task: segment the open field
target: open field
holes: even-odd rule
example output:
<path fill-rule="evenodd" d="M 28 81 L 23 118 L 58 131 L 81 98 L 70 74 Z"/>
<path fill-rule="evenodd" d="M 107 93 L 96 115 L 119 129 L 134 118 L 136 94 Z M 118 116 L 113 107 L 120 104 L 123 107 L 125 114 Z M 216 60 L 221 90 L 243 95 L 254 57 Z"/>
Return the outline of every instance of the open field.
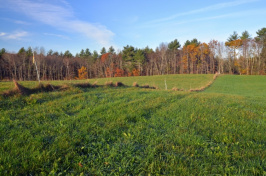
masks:
<path fill-rule="evenodd" d="M 236 76 L 226 75 L 217 78 L 213 85 L 202 92 L 164 91 L 164 78 L 158 78 L 159 83 L 146 77 L 143 81 L 137 80 L 139 84 L 150 84 L 154 81 L 160 89 L 156 90 L 127 87 L 107 88 L 103 87 L 95 88 L 80 88 L 72 87 L 68 90 L 55 92 L 33 94 L 29 96 L 18 96 L 0 99 L 0 131 L 1 135 L 0 146 L 0 175 L 15 175 L 19 174 L 28 175 L 68 174 L 80 175 L 182 175 L 266 175 L 266 169 L 266 116 L 265 112 L 266 102 L 265 76 Z M 194 78 L 198 75 L 180 75 L 179 79 L 167 82 L 169 88 L 176 87 L 186 89 L 201 87 L 203 83 L 208 83 L 214 75 L 204 75 L 200 78 Z M 12 88 L 13 83 L 5 82 L 0 82 L 1 91 Z M 122 78 L 126 80 L 117 80 L 131 86 L 134 81 L 127 78 Z M 34 86 L 33 82 L 22 82 L 26 85 Z M 203 81 L 200 83 L 195 83 L 194 79 Z M 99 84 L 106 81 L 98 79 Z M 62 84 L 59 82 L 49 82 L 53 84 Z"/>

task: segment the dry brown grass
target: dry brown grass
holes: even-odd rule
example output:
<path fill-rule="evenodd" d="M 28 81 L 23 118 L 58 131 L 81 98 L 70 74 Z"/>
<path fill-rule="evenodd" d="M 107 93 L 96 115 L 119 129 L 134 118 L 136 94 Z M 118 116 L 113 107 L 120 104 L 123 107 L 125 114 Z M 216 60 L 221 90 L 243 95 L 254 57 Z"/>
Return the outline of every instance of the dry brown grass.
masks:
<path fill-rule="evenodd" d="M 151 87 L 157 90 L 159 89 L 159 87 L 155 85 L 154 85 Z"/>
<path fill-rule="evenodd" d="M 209 82 L 207 82 L 209 83 L 204 86 L 199 88 L 193 89 L 188 90 L 191 92 L 196 92 L 203 91 L 207 88 L 212 85 L 215 80 L 218 76 L 220 74 L 216 73 L 213 77 L 213 80 Z"/>
<path fill-rule="evenodd" d="M 174 87 L 171 89 L 174 91 L 184 91 L 184 89 L 181 89 Z"/>
<path fill-rule="evenodd" d="M 115 86 L 112 81 L 107 81 L 106 83 L 105 81 L 105 86 L 110 87 L 114 87 Z"/>
<path fill-rule="evenodd" d="M 138 83 L 136 82 L 134 82 L 132 86 L 135 87 L 139 87 Z"/>
<path fill-rule="evenodd" d="M 98 87 L 97 83 L 99 82 L 97 81 L 96 81 L 91 85 L 94 87 Z"/>
<path fill-rule="evenodd" d="M 172 90 L 175 91 L 179 91 L 179 89 L 175 87 L 173 87 Z"/>
<path fill-rule="evenodd" d="M 70 88 L 70 86 L 66 84 L 65 84 L 61 86 L 60 85 L 60 90 L 66 90 Z"/>

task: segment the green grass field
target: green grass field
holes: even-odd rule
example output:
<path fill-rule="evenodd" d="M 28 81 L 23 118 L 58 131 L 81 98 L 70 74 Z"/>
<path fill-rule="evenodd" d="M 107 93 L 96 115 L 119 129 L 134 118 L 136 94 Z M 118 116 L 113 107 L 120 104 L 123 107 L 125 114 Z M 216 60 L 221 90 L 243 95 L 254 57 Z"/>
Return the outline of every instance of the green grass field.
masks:
<path fill-rule="evenodd" d="M 266 175 L 266 169 L 266 116 L 265 112 L 266 102 L 265 76 L 239 76 L 225 75 L 217 78 L 213 85 L 202 92 L 174 91 L 164 90 L 164 77 L 153 78 L 145 77 L 139 77 L 138 84 L 155 84 L 162 89 L 157 90 L 128 87 L 107 88 L 103 87 L 95 88 L 78 88 L 72 87 L 68 90 L 34 94 L 27 96 L 2 97 L 0 101 L 0 131 L 1 135 L 0 146 L 0 175 L 113 175 Z M 214 75 L 170 75 L 174 77 L 171 82 L 169 77 L 168 88 L 176 87 L 185 89 L 196 88 L 202 86 L 210 81 Z M 11 88 L 13 83 L 7 82 L 0 82 L 1 91 Z M 133 78 L 125 78 L 119 81 L 132 86 Z M 34 86 L 34 82 L 23 82 L 24 85 Z M 53 84 L 62 84 L 62 82 L 49 82 Z M 98 79 L 99 84 L 106 81 Z"/>

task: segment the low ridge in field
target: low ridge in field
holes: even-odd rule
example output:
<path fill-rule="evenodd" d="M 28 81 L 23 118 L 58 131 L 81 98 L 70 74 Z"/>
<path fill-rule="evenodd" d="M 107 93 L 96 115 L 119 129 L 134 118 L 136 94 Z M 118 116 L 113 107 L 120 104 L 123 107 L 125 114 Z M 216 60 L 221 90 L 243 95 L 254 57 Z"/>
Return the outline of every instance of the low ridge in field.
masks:
<path fill-rule="evenodd" d="M 194 88 L 198 88 L 204 86 L 213 79 L 213 75 L 209 74 L 210 75 L 170 75 L 148 76 L 126 77 L 98 78 L 100 79 L 78 80 L 55 81 L 42 81 L 43 84 L 62 85 L 67 84 L 71 84 L 84 83 L 88 82 L 92 84 L 97 82 L 97 85 L 103 85 L 107 82 L 121 82 L 127 86 L 132 86 L 134 82 L 139 83 L 137 84 L 141 86 L 146 85 L 160 89 L 165 89 L 165 82 L 166 84 L 168 89 L 171 89 L 175 87 L 181 89 L 185 90 L 189 90 Z M 13 82 L 9 81 L 11 82 L 0 82 L 0 93 L 13 88 L 14 86 Z M 39 84 L 35 81 L 18 81 L 18 83 L 26 87 L 31 88 L 35 87 Z"/>

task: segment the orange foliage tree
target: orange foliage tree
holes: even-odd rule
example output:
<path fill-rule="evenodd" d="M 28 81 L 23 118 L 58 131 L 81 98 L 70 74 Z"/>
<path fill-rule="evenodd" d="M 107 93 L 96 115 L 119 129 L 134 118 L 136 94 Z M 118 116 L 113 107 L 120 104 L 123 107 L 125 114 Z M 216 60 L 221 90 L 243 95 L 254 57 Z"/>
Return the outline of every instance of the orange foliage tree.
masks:
<path fill-rule="evenodd" d="M 140 76 L 140 71 L 138 69 L 134 68 L 132 71 L 133 76 Z"/>
<path fill-rule="evenodd" d="M 184 71 L 189 74 L 189 73 L 193 73 L 194 71 L 195 70 L 197 57 L 196 57 L 198 53 L 198 46 L 194 45 L 195 44 L 191 44 L 183 47 L 183 52 L 184 54 L 182 59 L 184 66 Z"/>
<path fill-rule="evenodd" d="M 109 67 L 107 67 L 105 72 L 106 76 L 107 77 L 111 77 L 112 73 L 113 72 L 111 72 Z"/>
<path fill-rule="evenodd" d="M 116 68 L 114 77 L 115 76 L 116 77 L 120 77 L 124 76 L 124 70 L 117 68 Z"/>
<path fill-rule="evenodd" d="M 236 50 L 238 49 L 242 46 L 243 42 L 241 39 L 237 39 L 235 40 L 229 41 L 225 43 L 225 46 L 229 47 L 231 49 L 232 57 L 233 55 L 233 60 L 231 61 L 230 57 L 229 60 L 229 73 L 232 74 L 235 70 L 236 67 L 237 69 L 237 64 L 235 64 L 235 61 L 237 57 L 238 52 L 237 54 Z"/>

